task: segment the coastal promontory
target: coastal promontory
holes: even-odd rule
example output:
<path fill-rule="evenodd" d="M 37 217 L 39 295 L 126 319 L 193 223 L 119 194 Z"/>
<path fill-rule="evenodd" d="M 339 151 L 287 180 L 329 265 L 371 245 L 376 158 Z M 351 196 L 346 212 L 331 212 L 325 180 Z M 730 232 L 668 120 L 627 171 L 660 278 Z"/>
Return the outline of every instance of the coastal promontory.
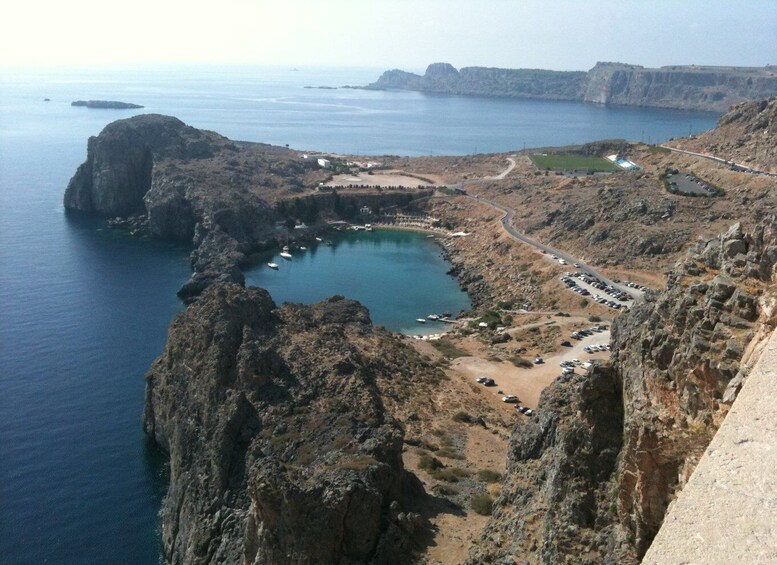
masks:
<path fill-rule="evenodd" d="M 147 374 L 144 428 L 153 441 L 170 456 L 170 486 L 161 511 L 165 561 L 172 563 L 301 563 L 410 563 L 414 539 L 424 526 L 421 517 L 408 511 L 404 500 L 424 495 L 418 480 L 404 472 L 402 459 L 403 429 L 383 406 L 384 387 L 435 373 L 422 366 L 419 356 L 386 331 L 373 329 L 367 310 L 356 302 L 337 296 L 311 306 L 286 304 L 278 309 L 265 290 L 231 284 L 210 286 L 201 298 L 173 320 L 165 350 Z"/>
<path fill-rule="evenodd" d="M 717 111 L 725 111 L 732 105 L 740 102 L 765 98 L 777 94 L 777 67 L 727 67 L 682 65 L 648 68 L 638 65 L 599 62 L 589 71 L 557 71 L 537 69 L 514 69 L 479 67 L 466 67 L 458 70 L 448 63 L 431 63 L 423 75 L 397 70 L 386 71 L 377 81 L 365 87 L 369 89 L 397 89 L 436 93 L 534 99 L 569 100 L 609 104 Z"/>
<path fill-rule="evenodd" d="M 319 185 L 332 178 L 333 173 L 302 152 L 265 144 L 233 141 L 213 132 L 194 128 L 173 117 L 154 114 L 145 114 L 113 122 L 88 141 L 86 162 L 80 165 L 65 191 L 64 204 L 66 211 L 106 217 L 115 225 L 122 224 L 155 238 L 191 243 L 193 275 L 178 295 L 187 302 L 195 299 L 204 288 L 216 281 L 243 283 L 243 276 L 239 267 L 250 253 L 277 245 L 280 234 L 275 224 L 306 222 L 310 227 L 329 219 L 347 219 L 366 205 L 374 207 L 403 204 L 420 195 L 403 189 L 358 190 L 351 194 L 339 194 L 332 190 L 319 191 Z"/>

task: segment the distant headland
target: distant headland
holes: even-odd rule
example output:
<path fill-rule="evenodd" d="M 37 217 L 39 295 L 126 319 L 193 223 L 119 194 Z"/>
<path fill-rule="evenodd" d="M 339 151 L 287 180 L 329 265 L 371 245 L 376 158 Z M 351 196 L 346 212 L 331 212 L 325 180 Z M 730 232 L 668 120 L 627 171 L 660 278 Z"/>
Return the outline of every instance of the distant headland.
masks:
<path fill-rule="evenodd" d="M 93 100 L 79 100 L 71 103 L 71 106 L 78 106 L 97 109 L 139 109 L 145 106 L 135 104 L 117 101 Z"/>
<path fill-rule="evenodd" d="M 777 66 L 751 67 L 697 66 L 696 65 L 649 68 L 637 65 L 599 62 L 589 71 L 557 71 L 537 69 L 513 69 L 478 67 L 466 67 L 459 70 L 447 63 L 434 63 L 428 66 L 424 76 L 395 69 L 384 72 L 377 81 L 366 86 L 367 89 L 380 90 L 399 89 L 435 93 L 501 97 L 583 101 L 598 103 L 671 108 L 723 112 L 736 103 L 770 97 L 777 94 Z"/>

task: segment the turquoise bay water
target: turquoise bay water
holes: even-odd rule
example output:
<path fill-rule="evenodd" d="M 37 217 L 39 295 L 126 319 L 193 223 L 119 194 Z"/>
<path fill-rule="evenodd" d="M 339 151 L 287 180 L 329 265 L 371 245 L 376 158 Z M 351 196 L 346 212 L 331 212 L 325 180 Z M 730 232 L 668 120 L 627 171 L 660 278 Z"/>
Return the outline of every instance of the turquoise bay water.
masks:
<path fill-rule="evenodd" d="M 86 155 L 86 140 L 114 120 L 149 111 L 175 115 L 194 126 L 212 129 L 233 138 L 341 152 L 407 155 L 507 151 L 527 146 L 558 145 L 612 137 L 663 139 L 713 127 L 714 114 L 533 101 L 519 101 L 421 95 L 417 93 L 303 89 L 304 85 L 366 84 L 378 76 L 380 70 L 202 69 L 17 72 L 0 71 L 0 438 L 0 563 L 155 563 L 158 559 L 158 510 L 166 486 L 165 465 L 145 441 L 140 422 L 143 405 L 144 372 L 163 347 L 170 318 L 182 309 L 174 294 L 190 273 L 187 249 L 101 230 L 102 222 L 69 218 L 62 209 L 63 188 Z M 373 321 L 393 329 L 415 332 L 414 318 L 447 309 L 455 313 L 467 303 L 432 243 L 415 234 L 373 233 L 346 237 L 333 248 L 318 248 L 271 273 L 258 266 L 247 274 L 249 281 L 269 287 L 276 301 L 311 302 L 335 292 L 358 298 L 370 307 Z M 69 106 L 75 99 L 114 99 L 146 105 L 141 111 L 93 110 Z"/>
<path fill-rule="evenodd" d="M 390 330 L 412 335 L 438 333 L 445 330 L 446 324 L 439 322 L 418 323 L 416 319 L 448 311 L 454 315 L 471 307 L 468 297 L 460 288 L 455 278 L 445 274 L 451 266 L 441 258 L 440 247 L 422 233 L 377 230 L 372 232 L 363 231 L 337 235 L 331 238 L 332 246 L 314 242 L 306 244 L 307 250 L 292 249 L 293 260 L 285 260 L 277 254 L 267 254 L 259 258 L 256 266 L 246 271 L 246 283 L 266 288 L 278 304 L 286 301 L 310 304 L 334 294 L 341 294 L 359 301 L 369 308 L 374 322 Z M 279 266 L 278 271 L 268 267 L 266 262 L 274 262 Z"/>

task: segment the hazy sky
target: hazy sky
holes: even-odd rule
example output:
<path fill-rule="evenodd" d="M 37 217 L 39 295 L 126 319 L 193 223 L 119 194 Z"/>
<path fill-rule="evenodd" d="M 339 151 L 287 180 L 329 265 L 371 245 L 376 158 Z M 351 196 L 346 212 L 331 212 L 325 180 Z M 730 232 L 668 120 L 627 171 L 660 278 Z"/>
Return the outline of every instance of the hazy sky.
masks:
<path fill-rule="evenodd" d="M 458 67 L 470 65 L 547 68 L 565 70 L 591 68 L 597 60 L 626 62 L 653 66 L 681 64 L 752 65 L 777 64 L 777 0 L 630 0 L 608 1 L 582 0 L 326 0 L 212 0 L 204 3 L 198 0 L 6 0 L 0 23 L 0 66 L 77 65 L 134 63 L 248 63 L 305 66 L 354 66 L 422 70 L 429 62 L 446 61 Z"/>

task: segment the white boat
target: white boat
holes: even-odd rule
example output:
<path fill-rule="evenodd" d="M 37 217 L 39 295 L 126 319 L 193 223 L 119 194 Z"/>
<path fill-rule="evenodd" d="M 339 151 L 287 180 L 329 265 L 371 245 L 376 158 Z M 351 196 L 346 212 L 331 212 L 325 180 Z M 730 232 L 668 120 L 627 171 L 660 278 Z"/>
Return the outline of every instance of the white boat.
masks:
<path fill-rule="evenodd" d="M 269 268 L 277 270 L 278 268 L 279 270 L 279 265 L 275 263 L 271 262 L 267 263 L 267 265 Z"/>
<path fill-rule="evenodd" d="M 284 251 L 280 253 L 280 255 L 281 257 L 287 260 L 291 260 L 292 259 L 292 255 L 286 251 Z"/>
<path fill-rule="evenodd" d="M 420 323 L 426 323 L 426 320 L 423 318 L 417 318 L 416 321 Z"/>
<path fill-rule="evenodd" d="M 303 246 L 302 247 L 301 245 L 299 249 L 303 251 L 307 250 L 307 247 Z"/>
<path fill-rule="evenodd" d="M 323 239 L 319 237 L 315 237 L 315 240 L 319 242 L 322 242 L 323 240 Z"/>
<path fill-rule="evenodd" d="M 284 246 L 282 249 L 282 251 L 288 253 L 290 250 L 289 246 Z"/>
<path fill-rule="evenodd" d="M 435 321 L 440 319 L 440 316 L 439 316 L 435 314 L 429 314 L 426 319 Z"/>

